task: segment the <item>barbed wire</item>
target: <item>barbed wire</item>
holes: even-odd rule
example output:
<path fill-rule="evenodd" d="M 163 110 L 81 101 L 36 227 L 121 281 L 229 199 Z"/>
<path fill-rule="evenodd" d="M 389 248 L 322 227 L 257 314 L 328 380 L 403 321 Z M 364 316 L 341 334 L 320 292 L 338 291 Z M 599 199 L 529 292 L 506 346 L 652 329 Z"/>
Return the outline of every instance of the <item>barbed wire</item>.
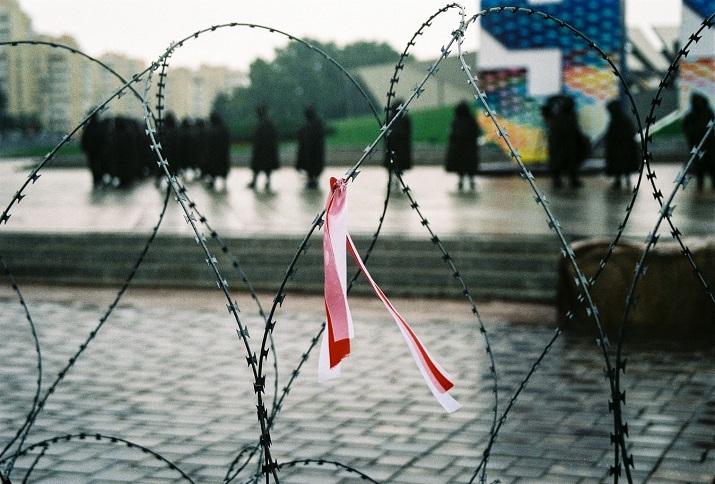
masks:
<path fill-rule="evenodd" d="M 113 73 L 121 84 L 107 99 L 88 114 L 31 172 L 0 217 L 0 226 L 9 222 L 11 209 L 25 197 L 27 189 L 38 181 L 41 170 L 53 162 L 57 153 L 73 135 L 86 126 L 91 116 L 105 109 L 110 103 L 130 90 L 141 103 L 148 142 L 167 183 L 166 195 L 159 219 L 124 283 L 102 318 L 46 391 L 42 394 L 42 353 L 33 318 L 8 265 L 0 253 L 0 261 L 26 315 L 35 347 L 38 378 L 32 405 L 22 426 L 0 453 L 0 478 L 8 482 L 17 458 L 39 450 L 25 477 L 26 481 L 49 446 L 65 441 L 92 439 L 124 444 L 156 457 L 190 483 L 194 481 L 173 463 L 147 448 L 117 437 L 106 437 L 100 434 L 74 434 L 25 445 L 32 426 L 50 396 L 107 321 L 141 266 L 157 234 L 172 196 L 182 212 L 227 304 L 252 375 L 260 434 L 256 445 L 243 447 L 229 466 L 223 482 L 234 481 L 256 454 L 262 454 L 256 472 L 245 482 L 256 482 L 260 479 L 279 481 L 278 469 L 301 465 L 329 465 L 345 470 L 371 482 L 377 482 L 354 467 L 328 459 L 301 459 L 279 464 L 271 451 L 271 429 L 300 371 L 323 332 L 325 322 L 310 342 L 283 389 L 279 393 L 277 353 L 273 336 L 278 308 L 282 307 L 301 258 L 307 251 L 313 234 L 322 228 L 325 211 L 317 214 L 284 273 L 267 314 L 236 256 L 192 200 L 179 175 L 171 172 L 169 162 L 163 155 L 161 141 L 162 115 L 165 109 L 163 92 L 169 76 L 168 61 L 175 51 L 190 41 L 219 30 L 238 27 L 257 29 L 284 36 L 316 52 L 358 87 L 372 111 L 378 126 L 376 138 L 363 150 L 362 156 L 345 172 L 346 183 L 354 183 L 361 166 L 373 156 L 396 122 L 408 113 L 409 105 L 419 97 L 455 46 L 467 81 L 476 92 L 475 100 L 483 106 L 485 116 L 489 118 L 547 217 L 547 222 L 561 245 L 562 253 L 576 274 L 576 283 L 582 292 L 578 299 L 594 323 L 598 335 L 597 342 L 606 367 L 604 371 L 610 390 L 609 411 L 613 413 L 614 462 L 609 471 L 617 483 L 623 465 L 628 482 L 632 482 L 633 455 L 628 455 L 628 427 L 623 415 L 625 392 L 621 388 L 620 372 L 625 372 L 626 362 L 622 355 L 628 313 L 635 304 L 635 288 L 646 272 L 645 260 L 657 241 L 660 226 L 665 220 L 707 294 L 715 304 L 715 298 L 671 218 L 677 193 L 685 188 L 689 179 L 688 169 L 703 153 L 705 139 L 715 128 L 711 119 L 705 136 L 691 154 L 668 197 L 664 200 L 651 167 L 652 156 L 647 148 L 652 139 L 648 134 L 660 102 L 661 91 L 668 87 L 681 59 L 687 55 L 689 46 L 699 41 L 702 31 L 712 28 L 715 14 L 711 15 L 691 37 L 671 65 L 651 105 L 644 130 L 633 98 L 616 64 L 589 38 L 570 25 L 548 14 L 522 7 L 497 7 L 481 11 L 467 20 L 464 8 L 456 4 L 449 4 L 430 17 L 412 37 L 401 56 L 391 80 L 385 110 L 389 109 L 395 96 L 394 86 L 416 40 L 436 17 L 452 9 L 458 9 L 461 19 L 438 58 L 394 113 L 383 122 L 366 94 L 355 80 L 341 65 L 313 44 L 276 29 L 249 23 L 226 23 L 197 31 L 170 46 L 154 63 L 127 81 L 99 61 L 73 48 L 50 42 L 28 41 L 3 42 L 0 46 L 33 45 L 64 49 L 79 55 Z M 639 175 L 623 220 L 596 273 L 588 280 L 581 271 L 573 251 L 547 201 L 500 122 L 466 61 L 461 46 L 467 29 L 481 17 L 495 14 L 523 14 L 552 23 L 576 36 L 608 64 L 623 87 L 636 120 L 643 154 Z M 597 307 L 590 292 L 622 237 L 638 195 L 644 171 L 660 207 L 659 216 L 635 270 L 620 327 L 615 362 L 611 361 L 609 341 L 600 323 Z M 494 397 L 491 428 L 482 460 L 475 469 L 471 482 L 479 475 L 481 483 L 486 481 L 488 460 L 502 425 L 521 394 L 573 316 L 571 311 L 527 372 L 499 415 L 498 371 L 486 328 L 479 313 L 478 306 L 445 243 L 434 233 L 415 196 L 399 170 L 390 170 L 382 214 L 364 257 L 366 262 L 376 246 L 389 203 L 393 176 L 434 244 L 470 305 L 486 347 Z M 250 293 L 265 327 L 258 354 L 252 348 L 248 328 L 239 315 L 239 307 L 200 226 L 206 229 Z M 265 398 L 268 356 L 272 351 L 274 372 L 273 401 L 268 412 Z M 155 112 L 149 106 L 148 95 L 156 71 L 160 79 Z M 134 87 L 145 76 L 144 92 L 140 95 Z M 350 282 L 350 289 L 360 276 L 357 272 Z M 245 464 L 237 465 L 245 456 Z"/>

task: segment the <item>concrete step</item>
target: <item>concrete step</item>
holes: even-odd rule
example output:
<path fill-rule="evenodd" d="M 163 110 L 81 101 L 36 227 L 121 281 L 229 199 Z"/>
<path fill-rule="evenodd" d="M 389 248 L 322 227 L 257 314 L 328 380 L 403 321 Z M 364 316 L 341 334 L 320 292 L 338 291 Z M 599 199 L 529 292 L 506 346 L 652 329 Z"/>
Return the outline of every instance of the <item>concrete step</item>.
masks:
<path fill-rule="evenodd" d="M 148 239 L 148 234 L 64 233 L 6 233 L 0 234 L 0 253 L 17 283 L 40 283 L 44 284 L 118 286 L 132 273 Z M 496 236 L 472 236 L 441 240 L 451 259 L 473 296 L 485 299 L 554 302 L 556 294 L 556 269 L 560 251 L 556 239 L 546 239 L 542 236 L 500 235 Z M 436 244 L 428 239 L 381 237 L 368 259 L 367 265 L 374 278 L 387 295 L 423 297 L 461 297 L 463 291 L 451 267 Z M 246 287 L 236 267 L 241 269 L 256 290 L 273 292 L 277 290 L 301 242 L 301 238 L 282 237 L 266 238 L 238 238 L 222 238 L 223 245 L 211 237 L 206 242 L 217 261 L 220 271 L 232 290 L 243 291 Z M 192 237 L 172 234 L 160 235 L 153 241 L 131 284 L 141 287 L 216 287 L 216 279 L 203 251 Z M 299 258 L 294 276 L 288 283 L 287 290 L 306 293 L 322 293 L 322 245 L 320 234 L 316 234 L 304 254 Z M 356 237 L 354 242 L 363 256 L 370 242 L 370 237 Z M 353 289 L 354 294 L 369 294 L 371 290 L 364 280 L 359 280 Z M 349 260 L 348 277 L 354 274 L 358 267 Z"/>

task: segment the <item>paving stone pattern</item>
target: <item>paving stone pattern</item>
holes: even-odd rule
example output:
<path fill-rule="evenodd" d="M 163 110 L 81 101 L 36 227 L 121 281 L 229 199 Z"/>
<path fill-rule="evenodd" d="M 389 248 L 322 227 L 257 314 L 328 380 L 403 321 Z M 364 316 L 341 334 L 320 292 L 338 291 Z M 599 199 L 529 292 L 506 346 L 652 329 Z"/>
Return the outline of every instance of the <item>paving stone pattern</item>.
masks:
<path fill-rule="evenodd" d="M 171 306 L 159 299 L 152 305 L 120 304 L 48 400 L 25 445 L 64 435 L 86 433 L 90 437 L 53 443 L 36 464 L 28 483 L 182 482 L 178 472 L 140 449 L 107 439 L 95 440 L 92 435 L 114 436 L 148 448 L 176 464 L 196 483 L 221 482 L 241 449 L 255 445 L 259 434 L 251 376 L 233 321 L 218 296 L 215 311 Z M 492 423 L 494 402 L 487 352 L 476 322 L 457 314 L 446 314 L 442 323 L 410 315 L 410 308 L 400 308 L 431 352 L 457 380 L 452 394 L 464 407 L 453 414 L 445 414 L 425 386 L 397 328 L 388 316 L 355 314 L 355 344 L 338 380 L 317 384 L 317 353 L 313 353 L 294 383 L 272 430 L 272 453 L 280 465 L 304 458 L 338 462 L 385 483 L 417 483 L 469 482 L 484 450 Z M 500 432 L 489 459 L 487 482 L 614 482 L 606 475 L 614 453 L 609 438 L 612 428 L 607 381 L 603 379 L 604 360 L 591 331 L 567 331 L 560 336 L 516 402 Z M 635 461 L 634 481 L 712 483 L 715 476 L 715 344 L 682 346 L 670 341 L 627 344 L 628 367 L 622 383 L 627 392 L 624 411 Z M 37 382 L 37 358 L 24 311 L 16 300 L 0 299 L 0 443 L 3 447 L 14 435 L 30 408 Z M 41 340 L 44 390 L 97 324 L 107 305 L 79 299 L 71 304 L 39 300 L 28 305 Z M 554 333 L 554 326 L 485 321 L 496 363 L 499 393 L 497 413 L 501 413 Z M 291 310 L 291 295 L 276 315 L 275 337 L 279 389 L 283 388 L 322 323 L 319 306 L 314 313 Z M 281 483 L 360 483 L 359 474 L 328 464 L 301 464 L 280 469 Z M 240 314 L 250 329 L 252 348 L 257 352 L 263 325 L 249 305 Z M 11 478 L 19 483 L 40 449 L 17 460 Z M 234 482 L 247 482 L 256 468 L 255 457 Z M 270 357 L 268 400 L 272 402 L 274 374 Z"/>

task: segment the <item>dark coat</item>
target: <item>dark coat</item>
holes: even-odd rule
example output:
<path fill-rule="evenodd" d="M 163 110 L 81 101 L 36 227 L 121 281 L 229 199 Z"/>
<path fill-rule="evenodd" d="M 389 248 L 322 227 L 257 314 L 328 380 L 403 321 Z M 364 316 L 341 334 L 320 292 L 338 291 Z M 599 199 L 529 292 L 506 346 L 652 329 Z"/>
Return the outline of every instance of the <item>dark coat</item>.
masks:
<path fill-rule="evenodd" d="M 708 128 L 708 124 L 715 116 L 706 98 L 699 94 L 693 94 L 691 102 L 691 110 L 684 116 L 682 125 L 689 148 L 697 147 L 705 135 Z M 715 166 L 715 134 L 712 130 L 703 146 L 704 156 L 696 163 L 703 167 L 710 169 Z"/>
<path fill-rule="evenodd" d="M 120 186 L 128 186 L 132 184 L 136 178 L 139 171 L 139 156 L 136 132 L 133 125 L 134 121 L 131 119 L 123 117 L 117 117 L 115 120 L 113 136 L 113 148 L 116 154 L 116 171 L 114 175 L 119 178 Z"/>
<path fill-rule="evenodd" d="M 263 171 L 269 173 L 273 170 L 279 168 L 278 145 L 278 140 L 276 128 L 272 121 L 268 117 L 259 118 L 253 138 L 252 153 L 250 164 L 251 170 L 255 172 Z"/>
<path fill-rule="evenodd" d="M 450 132 L 445 162 L 445 168 L 447 172 L 472 175 L 476 174 L 479 162 L 478 153 L 478 146 L 477 142 L 479 134 L 479 128 L 475 119 L 467 106 L 461 104 L 455 111 L 455 116 L 452 122 Z"/>
<path fill-rule="evenodd" d="M 180 157 L 182 140 L 180 130 L 176 119 L 172 113 L 167 113 L 159 132 L 159 137 L 162 147 L 162 152 L 163 158 L 167 161 L 170 172 L 175 174 L 181 167 L 182 158 Z M 160 176 L 164 176 L 164 170 L 157 164 L 154 170 L 155 175 Z M 157 161 L 156 156 L 152 156 L 154 160 Z"/>
<path fill-rule="evenodd" d="M 548 129 L 548 140 L 549 164 L 552 171 L 559 172 L 563 171 L 570 172 L 576 171 L 578 167 L 589 155 L 590 143 L 588 139 L 580 129 L 573 99 L 565 95 L 557 95 L 547 99 L 547 104 L 542 110 Z"/>
<path fill-rule="evenodd" d="M 383 165 L 389 169 L 393 169 L 402 171 L 412 167 L 411 121 L 408 116 L 404 114 L 392 124 L 391 132 L 386 136 L 386 150 Z M 394 159 L 394 165 L 390 163 L 391 157 Z"/>
<path fill-rule="evenodd" d="M 304 123 L 300 128 L 298 134 L 298 150 L 296 164 L 296 169 L 305 171 L 310 176 L 317 176 L 321 174 L 324 168 L 325 160 L 325 135 L 323 123 L 315 114 L 307 117 Z"/>
<path fill-rule="evenodd" d="M 217 115 L 211 115 L 210 122 L 207 132 L 207 149 L 208 153 L 207 160 L 206 173 L 211 176 L 227 178 L 230 166 L 230 134 L 228 128 L 221 118 Z"/>
<path fill-rule="evenodd" d="M 90 170 L 92 174 L 94 184 L 97 185 L 100 183 L 103 172 L 102 157 L 104 146 L 107 142 L 107 135 L 104 129 L 106 125 L 102 123 L 96 114 L 93 114 L 88 121 L 81 136 L 80 145 L 82 150 L 86 156 Z"/>
<path fill-rule="evenodd" d="M 611 118 L 606 132 L 604 141 L 605 155 L 605 174 L 612 176 L 618 176 L 633 173 L 638 170 L 640 162 L 640 149 L 635 138 L 636 134 L 636 130 L 633 122 L 625 115 L 616 101 L 608 104 L 608 108 Z"/>

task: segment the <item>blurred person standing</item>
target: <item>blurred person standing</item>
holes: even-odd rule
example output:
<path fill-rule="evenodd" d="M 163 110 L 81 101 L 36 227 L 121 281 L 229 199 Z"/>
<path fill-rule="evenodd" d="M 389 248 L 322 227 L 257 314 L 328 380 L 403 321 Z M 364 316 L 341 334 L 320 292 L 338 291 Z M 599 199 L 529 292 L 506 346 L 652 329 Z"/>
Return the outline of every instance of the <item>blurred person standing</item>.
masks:
<path fill-rule="evenodd" d="M 103 146 L 107 141 L 107 137 L 104 129 L 105 125 L 101 121 L 98 114 L 94 112 L 85 125 L 80 141 L 81 150 L 85 153 L 92 176 L 94 189 L 102 187 L 103 164 L 102 161 Z"/>
<path fill-rule="evenodd" d="M 264 172 L 266 177 L 265 186 L 265 190 L 270 190 L 270 180 L 271 172 L 279 167 L 278 144 L 278 140 L 277 131 L 273 122 L 268 115 L 266 106 L 262 105 L 257 107 L 256 111 L 257 115 L 257 123 L 253 138 L 252 151 L 250 165 L 253 175 L 251 182 L 248 184 L 248 188 L 255 189 L 259 173 Z"/>
<path fill-rule="evenodd" d="M 610 119 L 604 139 L 605 161 L 605 174 L 613 177 L 613 189 L 620 190 L 622 186 L 622 180 L 625 179 L 626 187 L 631 188 L 630 175 L 638 170 L 640 163 L 640 149 L 636 140 L 636 131 L 634 123 L 623 111 L 620 101 L 614 100 L 606 104 Z"/>
<path fill-rule="evenodd" d="M 298 134 L 298 148 L 296 164 L 296 169 L 300 171 L 305 171 L 307 176 L 306 188 L 310 189 L 314 189 L 318 187 L 318 178 L 324 169 L 325 161 L 325 132 L 323 123 L 312 106 L 306 108 L 304 112 L 304 122 L 299 129 Z"/>
<path fill-rule="evenodd" d="M 412 167 L 412 128 L 410 119 L 405 111 L 399 118 L 395 120 L 386 136 L 386 149 L 383 164 L 389 171 L 402 172 Z M 395 100 L 387 111 L 387 117 L 386 124 L 388 124 L 394 119 L 403 103 L 403 100 Z M 392 188 L 396 188 L 398 180 L 394 179 Z"/>
<path fill-rule="evenodd" d="M 707 98 L 699 93 L 692 93 L 690 102 L 691 106 L 690 110 L 683 119 L 682 125 L 688 145 L 691 150 L 699 145 L 706 133 L 708 128 L 708 123 L 712 121 L 715 116 Z M 712 129 L 702 147 L 703 154 L 702 158 L 696 158 L 691 166 L 691 171 L 694 171 L 696 177 L 698 190 L 704 189 L 704 179 L 706 174 L 710 177 L 713 189 L 715 189 L 715 133 Z"/>
<path fill-rule="evenodd" d="M 470 190 L 476 190 L 476 183 L 474 178 L 477 172 L 479 164 L 478 149 L 479 126 L 467 103 L 463 101 L 456 106 L 453 120 L 451 125 L 445 161 L 445 170 L 450 173 L 456 173 L 458 177 L 458 190 L 463 191 L 465 178 L 468 178 Z"/>
<path fill-rule="evenodd" d="M 590 141 L 580 129 L 574 99 L 567 95 L 557 95 L 549 98 L 542 108 L 542 115 L 547 128 L 548 154 L 553 187 L 559 190 L 563 185 L 561 175 L 567 175 L 571 189 L 579 189 L 582 185 L 579 176 L 580 165 L 588 157 L 590 149 Z"/>
<path fill-rule="evenodd" d="M 222 181 L 223 187 L 226 188 L 226 182 L 230 167 L 230 148 L 231 142 L 229 129 L 219 113 L 214 111 L 210 115 L 209 123 L 207 131 L 207 161 L 205 169 L 205 174 L 207 186 L 211 188 L 216 188 L 217 184 Z"/>

